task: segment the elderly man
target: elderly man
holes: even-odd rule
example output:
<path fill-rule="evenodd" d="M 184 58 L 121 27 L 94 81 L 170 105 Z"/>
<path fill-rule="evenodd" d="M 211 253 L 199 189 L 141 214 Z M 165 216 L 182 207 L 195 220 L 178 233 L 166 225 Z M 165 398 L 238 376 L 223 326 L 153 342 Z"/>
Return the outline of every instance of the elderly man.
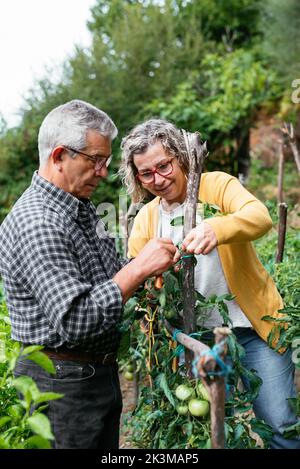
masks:
<path fill-rule="evenodd" d="M 111 159 L 111 142 L 118 132 L 108 115 L 86 102 L 74 100 L 52 110 L 45 118 L 40 128 L 38 137 L 40 164 L 39 171 L 34 173 L 30 187 L 24 192 L 0 227 L 0 266 L 12 327 L 12 338 L 24 344 L 40 344 L 45 346 L 44 352 L 55 362 L 56 375 L 52 377 L 37 365 L 27 360 L 18 363 L 15 371 L 16 375 L 29 375 L 35 380 L 42 391 L 52 391 L 65 394 L 62 399 L 50 402 L 48 413 L 55 437 L 54 448 L 118 448 L 119 422 L 122 404 L 116 360 L 116 353 L 119 341 L 118 323 L 121 317 L 122 305 L 147 277 L 161 273 L 178 259 L 178 252 L 170 239 L 149 242 L 136 258 L 130 263 L 118 258 L 115 249 L 114 240 L 108 237 L 89 198 L 101 180 L 107 176 L 109 163 Z"/>
<path fill-rule="evenodd" d="M 256 369 L 263 382 L 258 396 L 254 403 L 254 410 L 257 416 L 263 419 L 272 426 L 274 433 L 271 445 L 274 448 L 300 448 L 300 439 L 286 440 L 283 436 L 284 428 L 295 423 L 297 419 L 287 399 L 296 395 L 293 379 L 294 371 L 290 349 L 281 355 L 269 348 L 266 341 L 273 324 L 260 319 L 265 315 L 276 316 L 283 305 L 282 300 L 273 281 L 258 259 L 251 242 L 265 234 L 272 227 L 272 222 L 265 206 L 244 188 L 237 179 L 223 172 L 209 172 L 202 175 L 199 194 L 199 199 L 203 202 L 217 205 L 225 216 L 203 219 L 198 215 L 197 226 L 183 239 L 181 226 L 171 226 L 170 221 L 183 215 L 187 186 L 188 159 L 182 133 L 172 123 L 157 119 L 152 119 L 135 127 L 122 142 L 123 154 L 121 173 L 128 191 L 134 202 L 141 202 L 147 193 L 154 194 L 155 198 L 141 209 L 135 219 L 129 242 L 129 257 L 137 257 L 149 239 L 168 236 L 176 243 L 182 242 L 183 250 L 196 255 L 197 261 L 195 268 L 195 288 L 206 297 L 213 295 L 233 294 L 236 298 L 228 304 L 229 316 L 239 343 L 244 346 L 246 352 L 244 365 L 250 369 Z M 198 320 L 198 325 L 208 329 L 222 324 L 223 320 L 218 311 L 214 309 Z"/>

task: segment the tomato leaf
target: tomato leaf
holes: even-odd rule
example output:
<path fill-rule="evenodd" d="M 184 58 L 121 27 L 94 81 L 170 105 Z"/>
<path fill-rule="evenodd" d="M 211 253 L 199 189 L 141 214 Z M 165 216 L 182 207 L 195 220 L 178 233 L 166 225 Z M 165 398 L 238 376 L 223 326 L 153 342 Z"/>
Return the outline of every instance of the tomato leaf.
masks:
<path fill-rule="evenodd" d="M 166 397 L 170 403 L 175 409 L 176 407 L 176 403 L 172 393 L 168 385 L 167 379 L 165 374 L 163 373 L 162 373 L 158 376 L 157 381 L 161 389 L 162 389 Z"/>

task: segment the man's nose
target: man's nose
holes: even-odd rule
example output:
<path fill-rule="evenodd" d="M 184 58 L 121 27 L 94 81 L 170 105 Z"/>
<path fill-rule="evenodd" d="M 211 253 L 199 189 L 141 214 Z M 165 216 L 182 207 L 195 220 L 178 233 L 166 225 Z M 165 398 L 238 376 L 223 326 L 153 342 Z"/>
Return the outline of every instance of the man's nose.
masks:
<path fill-rule="evenodd" d="M 108 167 L 107 169 L 106 165 L 103 165 L 100 169 L 96 167 L 95 170 L 96 177 L 97 176 L 101 176 L 102 178 L 106 178 L 108 175 Z"/>

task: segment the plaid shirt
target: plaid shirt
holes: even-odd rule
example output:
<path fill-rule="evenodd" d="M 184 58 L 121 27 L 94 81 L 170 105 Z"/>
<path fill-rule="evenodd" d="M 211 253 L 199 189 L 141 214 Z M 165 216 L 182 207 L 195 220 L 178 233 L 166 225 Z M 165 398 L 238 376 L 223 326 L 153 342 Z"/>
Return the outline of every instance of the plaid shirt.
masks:
<path fill-rule="evenodd" d="M 92 203 L 80 200 L 60 189 L 34 173 L 31 186 L 24 192 L 0 227 L 0 270 L 3 280 L 6 299 L 12 325 L 12 338 L 25 343 L 38 344 L 56 348 L 62 345 L 72 348 L 77 346 L 80 350 L 107 353 L 117 349 L 120 337 L 116 327 L 122 312 L 122 296 L 119 287 L 111 278 L 128 262 L 117 257 L 114 240 L 108 237 Z"/>

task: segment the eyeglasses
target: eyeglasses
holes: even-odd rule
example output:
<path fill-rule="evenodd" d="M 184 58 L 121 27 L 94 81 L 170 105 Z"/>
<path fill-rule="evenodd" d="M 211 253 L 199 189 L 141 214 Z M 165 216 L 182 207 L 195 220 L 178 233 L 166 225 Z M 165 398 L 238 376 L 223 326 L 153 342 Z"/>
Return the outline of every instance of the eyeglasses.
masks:
<path fill-rule="evenodd" d="M 137 173 L 136 176 L 139 180 L 141 182 L 145 184 L 150 184 L 154 182 L 155 180 L 155 173 L 159 174 L 161 176 L 166 177 L 172 173 L 173 169 L 172 160 L 159 164 L 155 169 L 148 170 L 144 172 L 140 173 Z"/>
<path fill-rule="evenodd" d="M 83 156 L 94 164 L 95 169 L 96 169 L 100 170 L 105 164 L 106 168 L 107 168 L 111 162 L 112 158 L 112 154 L 110 155 L 106 158 L 101 156 L 97 156 L 89 155 L 81 151 L 76 150 L 70 147 L 65 146 L 66 149 L 70 151 L 74 154 L 78 154 Z"/>

